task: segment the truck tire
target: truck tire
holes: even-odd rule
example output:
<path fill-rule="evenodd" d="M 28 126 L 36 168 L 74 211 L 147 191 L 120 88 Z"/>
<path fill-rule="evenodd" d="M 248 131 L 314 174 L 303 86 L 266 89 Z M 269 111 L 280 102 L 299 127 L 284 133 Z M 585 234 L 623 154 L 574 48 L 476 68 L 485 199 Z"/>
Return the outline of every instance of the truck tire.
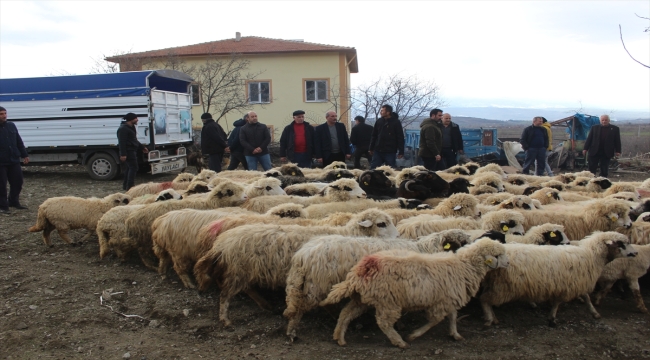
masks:
<path fill-rule="evenodd" d="M 120 168 L 113 157 L 109 154 L 100 152 L 95 154 L 91 156 L 86 165 L 87 171 L 92 179 L 98 180 L 102 180 L 106 181 L 115 179 L 120 173 Z"/>

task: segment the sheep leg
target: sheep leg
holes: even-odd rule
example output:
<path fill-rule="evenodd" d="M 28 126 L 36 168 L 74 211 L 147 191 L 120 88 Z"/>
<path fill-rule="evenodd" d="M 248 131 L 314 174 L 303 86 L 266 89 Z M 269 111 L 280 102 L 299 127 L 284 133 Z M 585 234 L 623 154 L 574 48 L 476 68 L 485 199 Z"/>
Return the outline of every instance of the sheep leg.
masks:
<path fill-rule="evenodd" d="M 485 302 L 482 298 L 481 303 L 481 304 L 484 314 L 484 318 L 486 321 L 483 326 L 490 326 L 493 324 L 498 324 L 499 322 L 497 318 L 496 317 L 491 305 L 486 301 Z"/>
<path fill-rule="evenodd" d="M 74 241 L 68 236 L 69 228 L 67 227 L 57 227 L 57 231 L 59 235 L 67 244 L 76 245 Z"/>
<path fill-rule="evenodd" d="M 87 240 L 91 237 L 94 232 L 94 230 L 88 230 L 87 234 L 82 237 L 77 243 L 80 244 Z"/>
<path fill-rule="evenodd" d="M 297 335 L 297 331 L 296 330 L 301 319 L 303 315 L 302 311 L 296 310 L 298 311 L 293 312 L 289 318 L 289 320 L 287 328 L 287 335 L 290 339 L 292 343 L 293 342 Z"/>
<path fill-rule="evenodd" d="M 191 264 L 188 264 L 182 260 L 177 258 L 173 260 L 174 266 L 173 264 L 174 269 L 183 283 L 186 288 L 194 289 L 197 288 L 189 274 L 192 268 Z"/>
<path fill-rule="evenodd" d="M 458 333 L 457 329 L 457 325 L 458 315 L 456 310 L 454 310 L 448 315 L 449 325 L 450 336 L 452 336 L 455 340 L 460 341 L 465 339 Z"/>
<path fill-rule="evenodd" d="M 376 308 L 376 320 L 379 327 L 389 339 L 393 345 L 397 346 L 403 349 L 409 347 L 409 344 L 404 341 L 394 328 L 395 322 L 401 317 L 401 313 L 400 309 L 391 309 L 379 307 L 380 308 Z"/>
<path fill-rule="evenodd" d="M 334 331 L 333 338 L 341 346 L 346 346 L 345 335 L 346 331 L 351 321 L 355 319 L 367 311 L 368 306 L 358 302 L 353 299 L 343 308 L 339 316 L 336 327 Z"/>
<path fill-rule="evenodd" d="M 613 286 L 615 282 L 616 281 L 609 281 L 607 282 L 602 282 L 600 283 L 600 287 L 601 289 L 595 294 L 595 298 L 594 303 L 596 306 L 600 305 L 600 301 L 606 296 Z"/>
<path fill-rule="evenodd" d="M 551 303 L 552 307 L 549 316 L 549 321 L 548 325 L 551 327 L 556 327 L 557 325 L 556 317 L 557 311 L 561 302 L 558 302 L 556 301 Z"/>
<path fill-rule="evenodd" d="M 166 275 L 172 263 L 172 260 L 168 253 L 164 250 L 155 246 L 154 247 L 154 254 L 158 257 L 159 261 L 157 269 L 158 274 L 164 279 L 166 278 Z"/>
<path fill-rule="evenodd" d="M 144 248 L 140 247 L 142 248 L 138 248 L 138 253 L 144 265 L 148 268 L 154 271 L 158 271 L 158 265 L 153 259 L 154 256 L 150 256 L 152 255 L 150 249 L 149 251 Z"/>
<path fill-rule="evenodd" d="M 428 322 L 424 325 L 417 329 L 407 336 L 406 341 L 411 342 L 421 336 L 434 326 L 444 319 L 444 316 L 440 317 L 436 317 L 431 308 L 426 311 L 426 315 Z M 398 344 L 393 343 L 396 345 Z"/>
<path fill-rule="evenodd" d="M 640 287 L 637 278 L 628 278 L 627 280 L 630 288 L 631 288 L 634 297 L 636 301 L 637 307 L 640 311 L 647 314 L 649 312 L 648 311 L 644 304 L 643 298 L 640 292 Z"/>
<path fill-rule="evenodd" d="M 252 289 L 248 289 L 243 291 L 245 293 L 261 308 L 268 311 L 272 311 L 273 307 L 256 291 Z"/>
<path fill-rule="evenodd" d="M 584 300 L 585 304 L 586 304 L 589 311 L 595 319 L 597 319 L 601 318 L 601 316 L 594 307 L 591 301 L 589 294 L 585 294 L 581 296 Z"/>
<path fill-rule="evenodd" d="M 51 247 L 51 233 L 55 228 L 50 222 L 46 220 L 46 223 L 44 227 L 42 235 L 45 245 Z"/>
<path fill-rule="evenodd" d="M 102 230 L 98 230 L 97 233 L 98 236 L 99 252 L 100 259 L 102 259 L 108 254 L 110 250 L 108 242 L 109 237 L 108 233 Z"/>
<path fill-rule="evenodd" d="M 232 321 L 229 319 L 228 314 L 229 303 L 231 297 L 226 289 L 222 288 L 220 295 L 219 318 L 223 322 L 225 327 L 228 327 L 232 325 Z"/>

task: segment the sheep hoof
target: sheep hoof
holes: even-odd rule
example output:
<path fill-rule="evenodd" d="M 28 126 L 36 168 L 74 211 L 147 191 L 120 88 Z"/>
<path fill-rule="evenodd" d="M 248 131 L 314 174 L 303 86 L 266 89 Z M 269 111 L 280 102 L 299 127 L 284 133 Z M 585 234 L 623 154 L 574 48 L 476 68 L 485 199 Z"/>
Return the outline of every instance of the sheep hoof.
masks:
<path fill-rule="evenodd" d="M 402 342 L 395 345 L 402 349 L 406 349 L 409 348 L 409 344 L 405 342 Z"/>
<path fill-rule="evenodd" d="M 338 345 L 343 347 L 346 346 L 347 346 L 347 344 L 345 340 L 343 339 L 341 339 L 337 341 Z"/>
<path fill-rule="evenodd" d="M 548 325 L 550 327 L 557 327 L 557 322 L 555 318 L 554 319 L 550 319 Z"/>
<path fill-rule="evenodd" d="M 596 319 L 600 319 L 601 317 L 602 316 L 598 313 L 594 313 L 596 314 L 592 314 L 593 318 Z"/>
<path fill-rule="evenodd" d="M 484 324 L 485 327 L 491 327 L 491 326 L 493 323 L 493 321 L 486 321 Z"/>
<path fill-rule="evenodd" d="M 452 334 L 451 336 L 457 341 L 461 341 L 466 340 L 459 334 Z"/>

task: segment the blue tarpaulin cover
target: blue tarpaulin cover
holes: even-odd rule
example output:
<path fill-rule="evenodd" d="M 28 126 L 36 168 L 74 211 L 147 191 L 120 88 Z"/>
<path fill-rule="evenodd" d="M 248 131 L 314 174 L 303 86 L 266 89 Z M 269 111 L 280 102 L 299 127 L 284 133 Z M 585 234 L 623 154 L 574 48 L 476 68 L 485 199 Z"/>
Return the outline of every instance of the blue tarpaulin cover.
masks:
<path fill-rule="evenodd" d="M 188 86 L 194 79 L 181 72 L 170 70 L 149 70 L 142 71 L 100 74 L 61 76 L 30 78 L 0 79 L 0 101 L 4 102 L 15 101 L 20 101 L 66 99 L 149 95 L 150 90 L 154 87 L 158 90 L 184 93 L 188 93 Z"/>
<path fill-rule="evenodd" d="M 568 121 L 567 123 L 568 127 L 565 131 L 571 135 L 573 123 L 575 120 L 575 140 L 586 140 L 589 132 L 592 126 L 600 123 L 599 117 L 576 113 L 574 116 L 574 119 Z"/>

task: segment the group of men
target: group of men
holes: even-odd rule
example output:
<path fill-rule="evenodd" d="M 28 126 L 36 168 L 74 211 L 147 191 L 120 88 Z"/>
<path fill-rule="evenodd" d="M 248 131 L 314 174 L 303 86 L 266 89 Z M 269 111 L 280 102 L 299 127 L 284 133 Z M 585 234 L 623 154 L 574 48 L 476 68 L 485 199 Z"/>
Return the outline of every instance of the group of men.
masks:
<path fill-rule="evenodd" d="M 620 156 L 621 148 L 620 131 L 618 127 L 610 124 L 611 121 L 609 115 L 600 115 L 600 125 L 593 125 L 590 129 L 582 152 L 587 158 L 589 171 L 595 175 L 604 177 L 608 177 L 609 162 L 612 158 Z M 544 175 L 545 170 L 548 176 L 553 176 L 552 170 L 547 160 L 553 149 L 552 140 L 551 124 L 543 117 L 534 117 L 532 125 L 524 129 L 520 141 L 524 150 L 526 153 L 522 173 L 528 174 L 532 166 L 536 164 L 535 174 L 538 176 Z"/>

